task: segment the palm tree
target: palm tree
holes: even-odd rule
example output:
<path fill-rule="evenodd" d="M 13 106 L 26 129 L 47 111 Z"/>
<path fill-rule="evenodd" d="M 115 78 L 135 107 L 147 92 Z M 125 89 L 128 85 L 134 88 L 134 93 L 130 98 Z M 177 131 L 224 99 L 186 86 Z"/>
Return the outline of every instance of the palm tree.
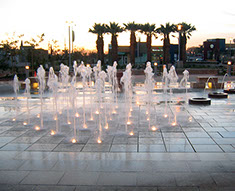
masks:
<path fill-rule="evenodd" d="M 105 24 L 95 23 L 92 29 L 90 27 L 89 32 L 96 34 L 97 34 L 97 38 L 96 45 L 98 56 L 98 60 L 101 60 L 101 63 L 104 64 L 104 44 L 103 35 L 108 32 L 106 30 Z"/>
<path fill-rule="evenodd" d="M 170 34 L 171 32 L 175 32 L 176 28 L 175 30 L 175 25 L 168 22 L 168 23 L 165 24 L 165 26 L 161 24 L 159 28 L 157 30 L 158 33 L 162 35 L 163 35 L 163 62 L 164 64 L 168 64 L 170 61 Z"/>
<path fill-rule="evenodd" d="M 186 61 L 186 49 L 187 39 L 190 39 L 191 33 L 192 32 L 196 30 L 196 27 L 191 25 L 192 24 L 188 24 L 184 22 L 180 23 L 182 25 L 182 29 L 180 33 L 181 37 L 179 38 L 181 39 L 180 46 L 181 46 L 180 49 L 181 50 L 180 53 L 180 57 L 183 59 L 181 59 L 185 65 Z"/>
<path fill-rule="evenodd" d="M 132 22 L 122 24 L 125 26 L 125 30 L 129 30 L 131 32 L 130 37 L 130 60 L 131 64 L 135 65 L 135 57 L 136 41 L 136 37 L 135 32 L 139 30 L 140 29 L 140 25 L 135 23 L 134 21 Z"/>
<path fill-rule="evenodd" d="M 124 29 L 120 26 L 119 25 L 119 24 L 114 22 L 110 22 L 110 24 L 108 25 L 106 25 L 107 32 L 111 34 L 112 35 L 111 40 L 112 49 L 111 50 L 112 60 L 112 64 L 114 61 L 118 61 L 118 44 L 117 40 L 118 34 L 119 33 L 123 32 Z"/>
<path fill-rule="evenodd" d="M 156 32 L 156 28 L 155 24 L 151 24 L 147 23 L 146 24 L 140 25 L 140 32 L 145 34 L 147 37 L 146 41 L 147 43 L 146 42 L 147 50 L 147 61 L 150 61 L 151 63 L 152 57 L 152 49 L 151 45 L 152 41 L 152 36 L 154 35 L 157 39 Z"/>

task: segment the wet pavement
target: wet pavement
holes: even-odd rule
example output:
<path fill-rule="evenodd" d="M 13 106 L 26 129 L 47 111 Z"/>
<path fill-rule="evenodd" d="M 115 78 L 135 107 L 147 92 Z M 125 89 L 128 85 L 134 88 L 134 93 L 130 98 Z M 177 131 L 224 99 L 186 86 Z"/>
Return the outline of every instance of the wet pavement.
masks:
<path fill-rule="evenodd" d="M 128 108 L 123 94 L 119 94 L 118 105 L 115 114 L 111 103 L 107 96 L 106 102 L 103 106 L 102 113 L 106 110 L 109 129 L 99 129 L 99 115 L 95 114 L 97 102 L 90 104 L 90 96 L 86 95 L 86 120 L 87 130 L 82 127 L 83 121 L 82 94 L 78 94 L 76 111 L 81 116 L 77 118 L 73 117 L 74 111 L 70 108 L 66 110 L 66 103 L 61 96 L 59 100 L 60 106 L 58 110 L 62 113 L 58 115 L 58 125 L 59 133 L 52 137 L 51 130 L 56 130 L 56 121 L 54 120 L 53 99 L 48 96 L 44 99 L 43 114 L 43 129 L 35 130 L 35 126 L 40 126 L 41 122 L 38 116 L 40 112 L 40 99 L 36 96 L 29 100 L 30 113 L 28 115 L 27 100 L 21 93 L 16 101 L 14 97 L 4 96 L 0 101 L 0 190 L 57 190 L 62 191 L 105 190 L 109 191 L 116 190 L 156 190 L 160 191 L 167 190 L 188 190 L 192 191 L 211 190 L 235 190 L 235 95 L 230 94 L 228 99 L 212 99 L 211 106 L 196 106 L 188 104 L 188 98 L 195 97 L 207 96 L 208 92 L 203 90 L 195 92 L 191 91 L 186 95 L 183 90 L 179 93 L 165 95 L 161 92 L 154 92 L 150 106 L 146 105 L 145 95 L 138 90 L 133 95 L 131 116 L 127 117 L 126 113 Z M 74 136 L 74 126 L 76 130 L 77 144 L 70 141 Z M 92 111 L 94 120 L 89 120 Z M 96 143 L 100 136 L 102 143 Z M 126 125 L 127 118 L 132 124 Z M 104 121 L 103 113 L 100 120 Z M 22 125 L 25 121 L 28 125 Z M 68 120 L 72 123 L 67 124 Z"/>

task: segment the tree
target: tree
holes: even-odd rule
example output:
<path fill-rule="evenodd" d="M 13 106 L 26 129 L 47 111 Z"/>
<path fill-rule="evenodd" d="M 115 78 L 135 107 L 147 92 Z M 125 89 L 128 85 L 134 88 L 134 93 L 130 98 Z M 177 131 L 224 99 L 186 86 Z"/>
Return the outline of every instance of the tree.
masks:
<path fill-rule="evenodd" d="M 37 63 L 40 58 L 40 56 L 35 54 L 35 48 L 39 47 L 40 45 L 44 40 L 45 35 L 43 32 L 41 35 L 37 35 L 37 39 L 33 38 L 32 37 L 29 41 L 25 41 L 25 43 L 30 45 L 33 48 L 29 50 L 31 51 L 31 59 L 32 71 L 34 71 L 34 63 L 36 63 L 35 67 L 37 67 Z"/>
<path fill-rule="evenodd" d="M 130 60 L 131 64 L 135 65 L 135 58 L 136 42 L 136 37 L 135 32 L 139 30 L 140 29 L 140 25 L 135 23 L 134 21 L 132 22 L 122 24 L 125 26 L 125 30 L 131 31 L 130 32 Z"/>
<path fill-rule="evenodd" d="M 152 45 L 151 47 L 152 41 L 152 36 L 155 36 L 157 39 L 156 32 L 156 28 L 155 24 L 151 24 L 147 23 L 146 24 L 140 25 L 140 32 L 146 35 L 147 39 L 146 38 L 147 54 L 147 61 L 145 62 L 150 61 L 151 63 L 152 59 Z"/>
<path fill-rule="evenodd" d="M 183 23 L 179 23 L 182 25 L 182 29 L 180 33 L 181 37 L 179 38 L 181 39 L 180 46 L 181 46 L 180 49 L 181 50 L 180 55 L 181 59 L 185 65 L 186 61 L 186 49 L 187 39 L 190 39 L 191 33 L 196 30 L 196 27 L 191 25 L 192 24 L 188 24 L 184 22 L 181 22 Z"/>
<path fill-rule="evenodd" d="M 98 60 L 101 60 L 101 63 L 104 64 L 104 43 L 103 36 L 106 32 L 107 33 L 106 25 L 104 24 L 102 24 L 98 23 L 100 24 L 95 23 L 92 29 L 90 27 L 89 32 L 96 34 L 97 34 L 97 38 L 96 45 L 98 56 Z"/>
<path fill-rule="evenodd" d="M 108 25 L 106 25 L 107 32 L 111 34 L 112 35 L 111 40 L 111 44 L 112 48 L 111 50 L 112 60 L 112 64 L 114 61 L 118 61 L 118 40 L 117 42 L 118 33 L 120 33 L 124 31 L 124 29 L 120 26 L 119 25 L 119 24 L 114 22 L 110 22 L 110 24 Z"/>
<path fill-rule="evenodd" d="M 23 34 L 16 36 L 15 31 L 12 36 L 6 35 L 8 36 L 6 40 L 2 40 L 0 44 L 2 46 L 5 53 L 4 55 L 4 59 L 0 62 L 2 63 L 6 63 L 6 61 L 10 60 L 12 68 L 12 71 L 15 72 L 15 64 L 16 60 L 15 58 L 19 51 L 19 43 L 20 37 L 21 39 L 24 35 Z"/>
<path fill-rule="evenodd" d="M 171 32 L 175 32 L 176 30 L 175 26 L 176 25 L 168 23 L 165 24 L 165 26 L 161 24 L 160 26 L 157 30 L 158 33 L 162 35 L 163 35 L 163 63 L 166 64 L 170 63 L 170 34 Z"/>

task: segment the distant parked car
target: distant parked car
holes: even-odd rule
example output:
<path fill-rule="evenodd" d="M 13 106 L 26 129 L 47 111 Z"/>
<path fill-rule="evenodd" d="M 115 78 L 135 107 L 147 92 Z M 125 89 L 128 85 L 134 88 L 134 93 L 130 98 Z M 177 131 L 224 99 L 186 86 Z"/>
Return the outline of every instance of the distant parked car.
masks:
<path fill-rule="evenodd" d="M 201 58 L 197 58 L 196 61 L 203 61 L 203 59 Z"/>

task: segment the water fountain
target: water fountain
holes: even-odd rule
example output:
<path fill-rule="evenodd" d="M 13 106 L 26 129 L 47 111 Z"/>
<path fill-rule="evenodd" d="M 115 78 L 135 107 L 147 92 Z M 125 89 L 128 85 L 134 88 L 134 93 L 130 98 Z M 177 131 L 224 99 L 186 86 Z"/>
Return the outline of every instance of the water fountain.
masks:
<path fill-rule="evenodd" d="M 60 76 L 60 77 L 62 84 L 64 102 L 66 104 L 67 118 L 67 124 L 71 124 L 69 112 L 69 98 L 68 87 L 69 87 L 68 85 L 70 76 L 69 75 L 69 67 L 67 65 L 61 64 L 60 67 L 60 72 L 59 70 Z"/>
<path fill-rule="evenodd" d="M 23 125 L 28 125 L 30 122 L 30 111 L 29 104 L 29 100 L 31 96 L 30 95 L 30 82 L 29 78 L 26 78 L 25 83 L 25 93 L 27 101 L 27 121 L 28 122 L 24 121 Z"/>
<path fill-rule="evenodd" d="M 40 66 L 37 70 L 37 77 L 39 81 L 39 88 L 40 100 L 41 106 L 40 115 L 41 127 L 39 128 L 43 129 L 43 96 L 46 85 L 45 78 L 45 71 L 42 65 L 40 65 Z"/>
<path fill-rule="evenodd" d="M 128 132 L 128 126 L 132 125 L 131 124 L 130 117 L 130 113 L 132 109 L 131 107 L 132 101 L 132 80 L 131 71 L 132 67 L 130 63 L 126 66 L 126 69 L 124 73 L 123 71 L 123 75 L 120 80 L 124 87 L 124 91 L 125 107 L 125 111 L 124 111 L 126 118 L 126 124 L 125 122 L 126 129 L 127 134 Z M 130 130 L 129 135 L 134 135 L 134 134 L 133 130 Z"/>
<path fill-rule="evenodd" d="M 13 87 L 15 94 L 15 100 L 16 104 L 15 102 L 16 110 L 15 117 L 11 120 L 15 121 L 16 121 L 16 120 L 18 116 L 18 98 L 19 86 L 19 82 L 18 77 L 16 74 L 14 77 L 13 83 Z"/>
<path fill-rule="evenodd" d="M 54 71 L 52 67 L 50 67 L 49 72 L 48 82 L 47 84 L 50 90 L 52 90 L 53 94 L 53 107 L 54 115 L 54 119 L 56 122 L 56 128 L 54 132 L 52 129 L 51 134 L 54 135 L 54 134 L 59 132 L 59 126 L 58 109 L 58 89 L 59 85 L 58 82 L 58 78 L 56 74 L 55 75 Z"/>
<path fill-rule="evenodd" d="M 145 77 L 145 82 L 144 82 L 146 93 L 147 93 L 146 98 L 147 98 L 146 101 L 146 110 L 147 120 L 149 125 L 149 129 L 150 129 L 151 117 L 151 108 L 150 108 L 152 104 L 152 92 L 154 88 L 155 84 L 155 82 L 153 78 L 154 75 L 153 70 L 151 66 L 151 62 L 147 62 L 146 67 L 145 71 L 144 69 Z"/>

